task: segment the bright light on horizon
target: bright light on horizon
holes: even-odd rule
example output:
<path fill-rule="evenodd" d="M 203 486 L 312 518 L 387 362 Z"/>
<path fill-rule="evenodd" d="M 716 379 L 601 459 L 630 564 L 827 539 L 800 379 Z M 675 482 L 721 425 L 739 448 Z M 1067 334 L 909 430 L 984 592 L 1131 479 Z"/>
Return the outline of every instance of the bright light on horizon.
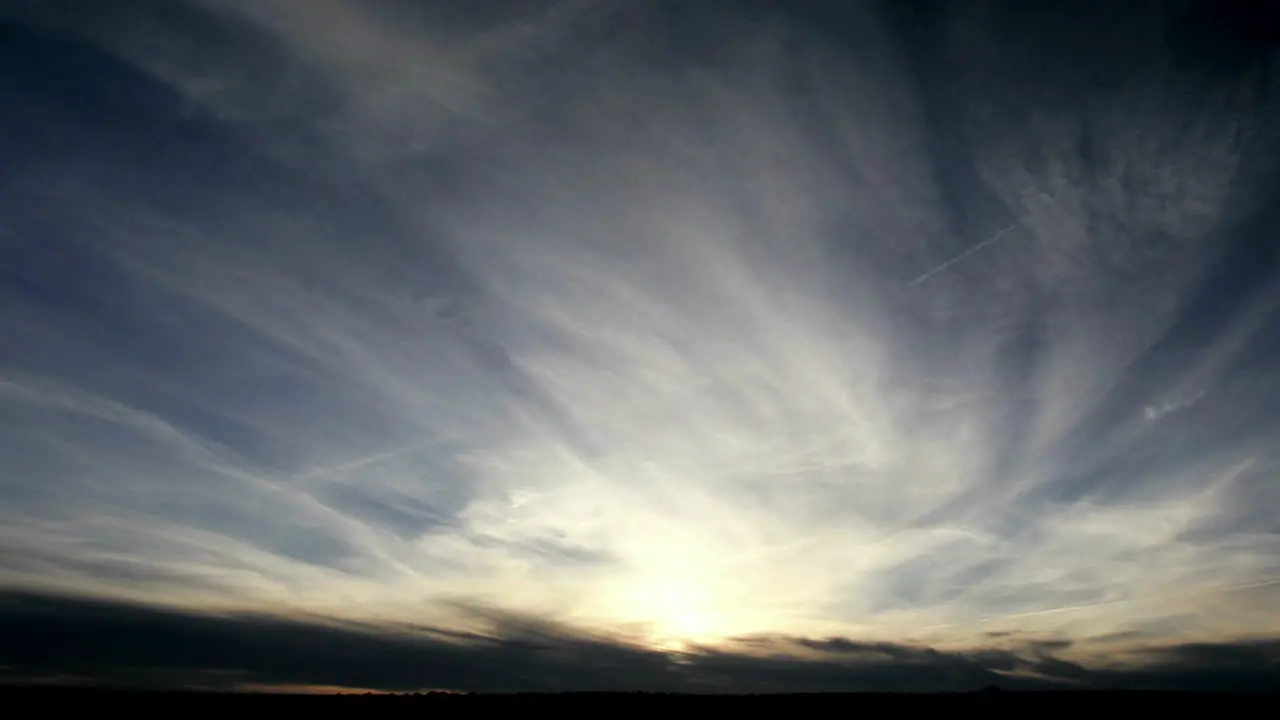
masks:
<path fill-rule="evenodd" d="M 45 129 L 48 143 L 15 140 L 12 206 L 0 207 L 0 239 L 21 251 L 0 264 L 0 583 L 196 608 L 500 634 L 553 623 L 676 653 L 762 636 L 843 637 L 954 648 L 988 647 L 1010 634 L 1067 639 L 1083 658 L 1093 637 L 1154 644 L 1280 633 L 1277 347 L 1280 287 L 1260 238 L 1275 237 L 1272 167 L 1280 142 L 1264 64 L 1209 82 L 1183 60 L 1171 8 L 1133 9 L 1132 27 L 1075 17 L 1049 22 L 1007 11 L 940 4 L 928 32 L 903 24 L 893 3 L 852 3 L 828 23 L 814 5 L 739 16 L 690 3 L 515 3 L 479 18 L 413 2 L 187 1 L 174 14 L 92 22 L 22 12 L 84 43 L 83 89 L 30 77 L 14 127 Z M 114 98 L 103 110 L 77 95 Z"/>

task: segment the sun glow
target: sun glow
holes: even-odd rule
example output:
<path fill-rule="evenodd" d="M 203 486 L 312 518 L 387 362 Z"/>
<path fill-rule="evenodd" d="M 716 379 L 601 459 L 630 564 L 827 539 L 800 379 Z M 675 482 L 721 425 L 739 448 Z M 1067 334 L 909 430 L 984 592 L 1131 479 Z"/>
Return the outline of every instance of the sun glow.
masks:
<path fill-rule="evenodd" d="M 690 581 L 677 579 L 660 581 L 639 586 L 635 595 L 635 604 L 649 624 L 652 642 L 664 648 L 676 650 L 683 649 L 687 644 L 710 641 L 717 637 L 716 619 L 717 614 L 711 605 L 709 592 Z"/>

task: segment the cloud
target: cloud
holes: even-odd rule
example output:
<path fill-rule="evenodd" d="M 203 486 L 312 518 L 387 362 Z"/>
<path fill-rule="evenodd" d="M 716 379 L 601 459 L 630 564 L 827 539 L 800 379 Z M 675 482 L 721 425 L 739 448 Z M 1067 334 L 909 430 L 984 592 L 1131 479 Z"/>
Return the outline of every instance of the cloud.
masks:
<path fill-rule="evenodd" d="M 351 162 L 400 163 L 519 120 L 523 110 L 510 96 L 519 95 L 529 67 L 541 63 L 568 34 L 588 28 L 623 5 L 577 0 L 496 5 L 489 11 L 460 12 L 446 4 L 393 2 L 372 5 L 325 0 L 303 7 L 291 2 L 209 2 L 194 0 L 177 4 L 135 0 L 123 12 L 108 16 L 62 2 L 28 6 L 10 12 L 101 46 L 184 95 L 188 113 L 208 112 L 233 125 L 269 131 L 271 141 L 262 149 L 292 163 L 306 165 L 312 152 L 338 150 Z"/>
<path fill-rule="evenodd" d="M 625 636 L 649 647 L 552 645 L 571 659 L 612 652 L 654 687 L 982 685 L 996 669 L 965 654 L 995 632 L 1080 639 L 1138 633 L 1172 643 L 1229 643 L 1274 629 L 1276 542 L 1275 268 L 1273 182 L 1264 169 L 1276 147 L 1262 55 L 1230 79 L 1178 60 L 1171 11 L 1041 27 L 1001 5 L 939 10 L 929 31 L 900 27 L 893 9 L 868 2 L 828 17 L 812 7 L 740 18 L 646 5 L 547 4 L 483 22 L 414 3 L 138 3 L 117 19 L 82 11 L 61 25 L 38 13 L 21 21 L 25 72 L 13 88 L 12 138 L 40 128 L 59 143 L 14 152 L 32 170 L 11 179 L 0 330 L 18 349 L 0 364 L 5 473 L 0 478 L 0 578 L 6 585 L 159 600 L 189 610 L 319 613 L 348 622 L 456 622 L 454 602 Z M 727 650 L 698 650 L 694 680 L 657 650 L 715 646 L 760 633 L 857 639 L 860 655 L 800 644 L 820 660 L 765 661 Z M 256 681 L 388 687 L 421 680 L 390 661 L 313 668 L 287 650 Z M 470 645 L 447 652 L 481 665 L 422 681 L 560 687 L 525 657 L 515 671 Z M 1137 684 L 1136 677 L 1056 654 L 1028 660 L 1021 648 L 1001 665 L 1058 680 Z M 433 656 L 420 642 L 256 620 L 199 621 L 210 635 L 265 622 L 275 631 Z M 66 86 L 49 83 L 53 57 L 72 65 Z M 1165 683 L 1172 654 L 1140 682 Z"/>
<path fill-rule="evenodd" d="M 545 692 L 598 690 L 670 692 L 778 692 L 891 690 L 915 692 L 969 691 L 991 686 L 1028 689 L 1077 688 L 1260 690 L 1276 682 L 1275 658 L 1280 651 L 1277 641 L 1160 646 L 1133 650 L 1139 662 L 1109 667 L 1089 667 L 1058 657 L 1071 649 L 1072 642 L 1023 640 L 1012 649 L 995 646 L 954 653 L 896 643 L 862 643 L 837 637 L 821 641 L 776 637 L 725 649 L 696 648 L 677 654 L 663 653 L 531 618 L 480 612 L 492 621 L 486 632 L 462 633 L 435 628 L 359 625 L 318 618 L 287 618 L 265 615 L 190 613 L 73 597 L 7 593 L 0 600 L 0 624 L 8 641 L 0 652 L 8 682 L 30 682 L 51 677 L 73 678 L 82 683 L 130 686 L 227 690 L 320 686 L 401 691 L 439 689 L 478 692 Z"/>

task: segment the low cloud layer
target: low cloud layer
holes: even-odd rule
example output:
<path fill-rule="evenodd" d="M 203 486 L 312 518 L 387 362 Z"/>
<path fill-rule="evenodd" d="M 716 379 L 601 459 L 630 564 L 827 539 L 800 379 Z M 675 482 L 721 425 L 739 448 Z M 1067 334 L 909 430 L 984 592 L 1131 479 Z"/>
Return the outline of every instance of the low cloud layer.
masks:
<path fill-rule="evenodd" d="M 142 606 L 7 592 L 0 600 L 0 626 L 7 640 L 0 652 L 0 682 L 43 682 L 215 690 L 331 687 L 397 691 L 456 690 L 487 692 L 636 691 L 697 693 L 784 692 L 964 692 L 993 687 L 1030 690 L 1087 689 L 1258 691 L 1275 688 L 1280 642 L 1164 645 L 1133 651 L 1123 660 L 1092 667 L 1069 660 L 1073 641 L 988 637 L 988 646 L 948 652 L 909 644 L 859 642 L 841 638 L 812 640 L 773 635 L 718 648 L 691 648 L 678 654 L 664 653 L 528 618 L 484 611 L 486 630 L 470 633 L 413 625 L 385 626 L 248 615 L 191 614 Z"/>
<path fill-rule="evenodd" d="M 655 687 L 981 686 L 1003 670 L 1086 684 L 1165 685 L 1271 656 L 1280 599 L 1278 326 L 1277 55 L 1262 21 L 1231 5 L 1051 3 L 1033 17 L 1015 3 L 733 4 L 732 9 L 649 2 L 497 3 L 471 14 L 441 2 L 133 2 L 110 14 L 76 3 L 27 3 L 0 11 L 3 63 L 16 69 L 1 101 L 0 286 L 0 582 L 11 587 L 161 602 L 173 607 L 481 630 L 473 606 L 615 638 L 598 645 L 554 635 L 547 651 L 521 655 L 519 638 L 445 640 L 255 618 L 137 613 L 138 632 L 288 636 L 261 666 L 243 643 L 226 664 L 264 681 L 387 687 L 543 688 L 616 683 L 612 662 Z M 397 662 L 306 666 L 328 639 L 468 668 L 409 675 Z M 820 645 L 778 640 L 799 656 L 773 661 L 734 644 L 758 636 L 857 638 Z M 160 657 L 102 658 L 103 663 L 206 669 L 225 665 L 175 650 Z M 1125 638 L 1137 670 L 1098 666 L 1098 637 Z M 1076 655 L 998 645 L 1003 636 L 1062 638 Z M 33 639 L 10 663 L 63 672 Z M 59 604 L 94 634 L 108 623 Z M 684 665 L 663 654 L 698 647 Z"/>

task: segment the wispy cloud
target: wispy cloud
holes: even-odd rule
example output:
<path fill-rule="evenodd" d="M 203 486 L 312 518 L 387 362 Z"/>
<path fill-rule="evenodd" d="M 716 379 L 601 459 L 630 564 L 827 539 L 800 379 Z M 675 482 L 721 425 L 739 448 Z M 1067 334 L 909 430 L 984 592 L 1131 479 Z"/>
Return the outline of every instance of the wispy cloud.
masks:
<path fill-rule="evenodd" d="M 459 598 L 674 647 L 766 632 L 965 647 L 993 632 L 1035 632 L 1074 638 L 1159 630 L 1163 637 L 1222 640 L 1275 628 L 1277 431 L 1274 260 L 1250 238 L 1276 224 L 1258 168 L 1275 146 L 1258 75 L 1185 85 L 1173 34 L 1126 35 L 1100 52 L 1076 25 L 1043 47 L 1004 42 L 1003 20 L 956 7 L 937 19 L 943 39 L 921 51 L 880 6 L 860 5 L 845 22 L 866 41 L 839 47 L 812 18 L 779 13 L 745 21 L 634 4 L 548 3 L 480 23 L 431 6 L 328 1 L 187 3 L 169 12 L 144 4 L 121 20 L 77 20 L 70 28 L 124 64 L 101 79 L 153 99 L 170 92 L 204 113 L 159 125 L 195 158 L 147 156 L 121 108 L 119 139 L 138 152 L 122 167 L 110 146 L 91 142 L 74 169 L 53 160 L 14 194 L 30 201 L 7 235 L 65 237 L 85 265 L 58 265 L 59 240 L 25 251 L 6 276 L 0 330 L 15 340 L 0 367 L 5 467 L 0 482 L 0 581 L 16 584 L 160 599 L 189 606 L 280 608 L 346 617 L 438 621 Z M 1118 73 L 1108 88 L 1067 74 Z M 184 22 L 207 30 L 178 52 Z M 1072 102 L 1032 89 L 1061 81 Z M 973 229 L 1007 228 L 972 246 Z"/>

